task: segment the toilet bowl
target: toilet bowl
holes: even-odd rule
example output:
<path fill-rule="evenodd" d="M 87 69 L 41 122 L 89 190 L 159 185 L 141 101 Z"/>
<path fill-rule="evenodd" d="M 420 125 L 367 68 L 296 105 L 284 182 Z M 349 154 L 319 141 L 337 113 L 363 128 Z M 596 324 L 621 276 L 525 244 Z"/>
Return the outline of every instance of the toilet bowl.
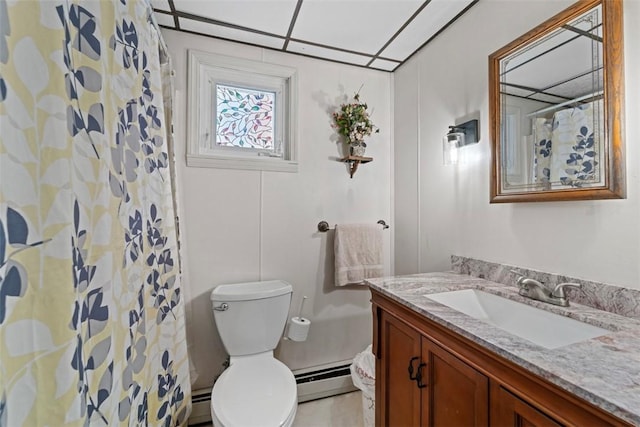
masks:
<path fill-rule="evenodd" d="M 297 409 L 297 390 L 295 378 L 289 368 L 273 357 L 273 350 L 277 345 L 282 335 L 288 314 L 292 290 L 291 285 L 283 281 L 275 281 L 245 283 L 219 286 L 212 291 L 211 298 L 217 327 L 224 346 L 230 356 L 230 365 L 221 375 L 215 383 L 211 395 L 211 412 L 213 425 L 217 427 L 287 427 L 292 425 Z"/>
<path fill-rule="evenodd" d="M 292 425 L 297 409 L 297 395 L 295 378 L 289 369 L 271 355 L 263 358 L 261 354 L 259 358 L 237 361 L 226 370 L 215 383 L 212 393 L 211 406 L 213 426 L 242 426 L 287 427 Z"/>

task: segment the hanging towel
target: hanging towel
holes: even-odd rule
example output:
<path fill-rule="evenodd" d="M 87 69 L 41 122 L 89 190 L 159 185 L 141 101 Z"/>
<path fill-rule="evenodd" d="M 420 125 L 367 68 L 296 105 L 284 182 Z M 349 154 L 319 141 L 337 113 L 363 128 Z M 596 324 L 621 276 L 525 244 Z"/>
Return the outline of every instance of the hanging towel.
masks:
<path fill-rule="evenodd" d="M 382 261 L 382 226 L 375 224 L 350 224 L 346 225 L 337 225 L 335 229 L 334 247 L 335 261 L 335 286 L 343 286 L 349 284 L 364 284 L 363 280 L 367 278 L 379 277 L 384 275 L 384 267 Z"/>

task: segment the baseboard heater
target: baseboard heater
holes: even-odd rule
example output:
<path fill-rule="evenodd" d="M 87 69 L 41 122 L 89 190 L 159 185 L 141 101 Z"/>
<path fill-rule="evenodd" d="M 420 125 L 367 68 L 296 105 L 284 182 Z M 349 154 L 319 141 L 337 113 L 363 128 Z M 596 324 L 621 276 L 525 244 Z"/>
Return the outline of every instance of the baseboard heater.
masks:
<path fill-rule="evenodd" d="M 356 390 L 351 378 L 350 367 L 351 361 L 347 361 L 327 366 L 321 368 L 317 367 L 294 372 L 297 384 L 298 398 L 299 403 L 303 402 L 340 394 Z"/>
<path fill-rule="evenodd" d="M 356 390 L 351 378 L 350 367 L 351 361 L 339 362 L 334 364 L 294 371 L 294 375 L 296 379 L 298 396 L 299 403 L 354 391 Z M 187 423 L 191 426 L 204 423 L 211 423 L 210 407 L 211 403 L 211 388 L 194 391 L 192 395 L 192 412 Z"/>
<path fill-rule="evenodd" d="M 208 423 L 209 425 L 212 421 L 211 416 L 211 387 L 206 389 L 194 390 L 192 393 L 192 411 L 188 420 L 188 425 L 191 426 L 203 423 Z"/>

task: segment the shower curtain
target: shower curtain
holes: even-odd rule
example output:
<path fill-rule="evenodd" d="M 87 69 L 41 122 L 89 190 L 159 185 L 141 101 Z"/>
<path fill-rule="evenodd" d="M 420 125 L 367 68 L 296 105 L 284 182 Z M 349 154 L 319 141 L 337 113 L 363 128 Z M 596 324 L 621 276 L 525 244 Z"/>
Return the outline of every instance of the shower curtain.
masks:
<path fill-rule="evenodd" d="M 583 104 L 574 108 L 561 110 L 554 114 L 552 140 L 553 154 L 551 160 L 551 181 L 577 187 L 591 183 L 597 183 L 599 179 L 599 163 L 600 141 L 604 140 L 599 134 L 599 125 L 603 122 L 598 120 L 602 100 Z"/>
<path fill-rule="evenodd" d="M 579 105 L 575 107 L 562 109 L 554 113 L 552 118 L 537 117 L 533 120 L 534 148 L 534 182 L 547 186 L 558 185 L 577 187 L 588 185 L 598 184 L 601 179 L 600 167 L 602 152 L 600 145 L 604 139 L 602 111 L 603 111 L 602 99 Z"/>
<path fill-rule="evenodd" d="M 167 89 L 163 95 L 162 39 L 152 21 L 150 5 L 141 0 L 78 1 L 64 0 L 13 1 L 0 0 L 0 426 L 185 425 L 190 409 L 190 387 L 171 175 L 170 124 L 166 122 Z"/>
<path fill-rule="evenodd" d="M 535 144 L 534 147 L 534 182 L 537 183 L 542 184 L 547 187 L 550 185 L 550 178 L 552 138 L 552 125 L 551 121 L 545 118 L 535 118 L 533 125 L 534 127 L 533 132 Z"/>

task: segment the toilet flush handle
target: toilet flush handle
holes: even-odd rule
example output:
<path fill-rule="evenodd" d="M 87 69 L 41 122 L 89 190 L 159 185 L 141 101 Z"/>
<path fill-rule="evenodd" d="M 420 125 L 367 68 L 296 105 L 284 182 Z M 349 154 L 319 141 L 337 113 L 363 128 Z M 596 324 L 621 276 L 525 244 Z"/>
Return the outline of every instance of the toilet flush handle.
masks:
<path fill-rule="evenodd" d="M 214 310 L 219 311 L 225 311 L 229 309 L 229 305 L 226 303 L 222 303 L 222 304 L 216 307 L 214 307 Z"/>

